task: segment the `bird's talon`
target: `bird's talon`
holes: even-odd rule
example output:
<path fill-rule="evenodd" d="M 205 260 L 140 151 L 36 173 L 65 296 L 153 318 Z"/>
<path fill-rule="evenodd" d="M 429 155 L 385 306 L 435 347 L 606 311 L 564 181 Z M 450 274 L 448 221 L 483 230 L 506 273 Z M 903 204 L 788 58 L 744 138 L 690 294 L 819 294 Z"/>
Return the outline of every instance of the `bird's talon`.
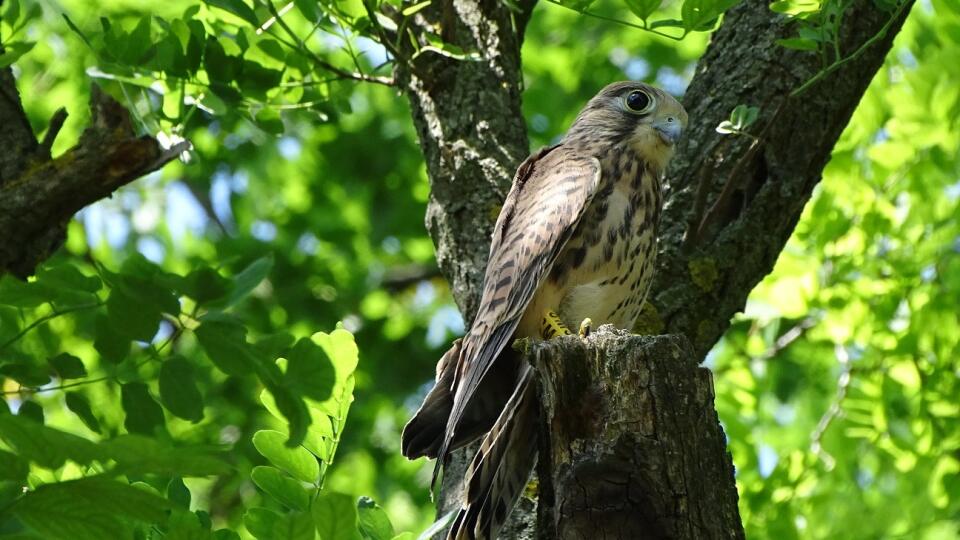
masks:
<path fill-rule="evenodd" d="M 593 324 L 591 318 L 586 318 L 581 322 L 578 333 L 581 338 L 586 338 L 590 335 L 592 328 Z"/>
<path fill-rule="evenodd" d="M 530 499 L 537 499 L 539 491 L 539 483 L 537 478 L 533 478 L 526 484 L 523 493 L 524 496 Z"/>
<path fill-rule="evenodd" d="M 544 312 L 541 324 L 541 337 L 546 340 L 548 340 L 560 335 L 568 335 L 572 334 L 557 314 L 552 310 L 544 310 Z"/>

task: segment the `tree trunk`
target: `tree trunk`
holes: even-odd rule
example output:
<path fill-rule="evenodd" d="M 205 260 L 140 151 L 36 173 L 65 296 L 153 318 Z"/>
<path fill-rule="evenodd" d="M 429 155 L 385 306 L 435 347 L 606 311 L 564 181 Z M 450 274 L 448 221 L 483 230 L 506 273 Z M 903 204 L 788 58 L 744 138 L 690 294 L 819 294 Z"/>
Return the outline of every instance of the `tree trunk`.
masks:
<path fill-rule="evenodd" d="M 770 11 L 767 0 L 746 0 L 727 13 L 700 62 L 683 101 L 691 121 L 667 175 L 669 190 L 661 227 L 660 256 L 648 310 L 637 330 L 647 334 L 672 333 L 686 336 L 692 345 L 692 359 L 700 362 L 729 326 L 730 318 L 743 307 L 750 291 L 772 268 L 820 177 L 835 143 L 890 48 L 914 0 L 908 0 L 883 34 L 859 50 L 884 28 L 892 13 L 878 10 L 872 0 L 855 0 L 844 15 L 839 49 L 849 60 L 805 91 L 798 99 L 787 96 L 816 74 L 822 65 L 816 53 L 786 50 L 775 42 L 797 32 L 785 17 Z M 427 225 L 436 245 L 439 264 L 468 323 L 474 316 L 489 246 L 490 230 L 514 169 L 529 149 L 520 110 L 520 51 L 523 29 L 534 3 L 524 2 L 520 13 L 511 13 L 504 2 L 493 0 L 444 0 L 415 15 L 418 28 L 441 28 L 445 41 L 479 52 L 479 62 L 461 62 L 437 55 L 423 54 L 411 66 L 398 66 L 398 75 L 410 100 L 431 183 Z M 761 142 L 751 151 L 748 137 L 721 137 L 713 129 L 740 103 L 762 108 L 756 131 Z M 467 459 L 458 454 L 447 469 L 439 504 L 443 514 L 458 496 Z M 531 523 L 530 501 L 523 501 L 514 516 L 515 523 Z M 694 447 L 692 451 L 711 451 L 722 457 L 722 447 Z M 509 528 L 502 538 L 528 537 Z M 595 81 L 598 89 L 610 81 Z"/>
<path fill-rule="evenodd" d="M 745 538 L 738 510 L 732 462 L 725 448 L 725 439 L 715 411 L 711 371 L 701 367 L 685 337 L 676 335 L 638 336 L 604 326 L 584 341 L 578 336 L 567 336 L 533 345 L 527 355 L 538 371 L 544 436 L 539 455 L 539 507 L 538 526 L 540 538 L 572 539 L 728 539 Z"/>

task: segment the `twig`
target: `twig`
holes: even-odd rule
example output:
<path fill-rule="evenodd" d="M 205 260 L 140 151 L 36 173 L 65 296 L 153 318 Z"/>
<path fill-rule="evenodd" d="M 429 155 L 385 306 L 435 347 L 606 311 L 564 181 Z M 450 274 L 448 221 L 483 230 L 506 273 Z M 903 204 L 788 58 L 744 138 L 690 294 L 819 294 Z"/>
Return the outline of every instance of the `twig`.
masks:
<path fill-rule="evenodd" d="M 60 316 L 70 313 L 103 306 L 106 302 L 98 301 L 94 303 L 75 306 L 59 310 L 55 310 L 51 313 L 35 320 L 7 341 L 0 345 L 0 351 L 5 349 L 20 339 L 25 335 L 35 328 Z"/>
<path fill-rule="evenodd" d="M 731 138 L 726 137 L 719 139 L 714 138 L 709 149 L 704 154 L 707 160 L 713 161 L 714 166 L 711 167 L 706 163 L 701 164 L 699 172 L 698 185 L 694 203 L 694 208 L 687 223 L 687 230 L 684 236 L 681 248 L 687 250 L 692 247 L 697 239 L 698 227 L 702 220 L 706 204 L 710 189 L 710 174 L 715 168 L 719 161 L 713 156 L 719 151 L 717 147 L 721 144 L 728 145 Z"/>
<path fill-rule="evenodd" d="M 742 170 L 753 158 L 767 134 L 784 108 L 789 99 L 784 99 L 777 108 L 759 135 L 754 137 L 746 152 L 733 167 L 721 192 L 702 220 L 698 227 L 693 241 L 698 242 L 702 240 L 705 234 L 715 223 L 721 214 L 726 210 L 733 193 L 740 184 L 740 177 Z"/>
<path fill-rule="evenodd" d="M 818 73 L 790 93 L 790 97 L 794 97 L 798 96 L 829 74 L 834 72 L 847 63 L 856 59 L 864 53 L 869 47 L 883 38 L 891 26 L 899 17 L 907 5 L 912 5 L 912 0 L 902 0 L 902 2 L 890 18 L 879 31 L 879 32 L 868 39 L 853 53 L 849 56 L 835 62 Z"/>
<path fill-rule="evenodd" d="M 687 34 L 686 29 L 681 36 L 670 35 L 647 26 L 645 20 L 643 25 L 640 25 L 626 21 L 575 8 L 575 7 L 563 4 L 557 0 L 547 0 L 547 2 L 573 11 L 582 15 L 622 25 L 641 30 L 676 41 L 681 41 Z"/>
<path fill-rule="evenodd" d="M 39 152 L 46 158 L 51 157 L 51 152 L 52 146 L 56 138 L 63 126 L 67 118 L 68 114 L 66 108 L 60 107 L 55 112 L 51 118 L 48 129 L 44 136 L 39 148 Z"/>
<path fill-rule="evenodd" d="M 823 450 L 821 442 L 823 436 L 830 425 L 841 413 L 841 405 L 845 398 L 851 381 L 851 363 L 849 355 L 845 348 L 840 344 L 835 344 L 835 354 L 841 366 L 841 372 L 838 382 L 836 397 L 830 407 L 820 420 L 811 436 L 811 451 L 823 461 L 827 470 L 832 470 L 835 465 L 835 459 Z"/>
<path fill-rule="evenodd" d="M 767 360 L 772 358 L 781 352 L 806 333 L 806 331 L 815 326 L 819 320 L 818 316 L 811 316 L 805 318 L 779 337 L 770 348 L 754 359 L 760 360 Z"/>
<path fill-rule="evenodd" d="M 269 29 L 264 31 L 269 34 L 292 49 L 302 52 L 309 57 L 311 61 L 321 68 L 336 74 L 345 79 L 347 79 L 380 84 L 391 87 L 395 86 L 395 81 L 391 78 L 379 76 L 368 75 L 361 73 L 357 73 L 339 68 L 321 58 L 308 48 L 306 46 L 280 16 L 276 9 L 273 5 L 272 0 L 258 0 L 258 3 L 266 7 L 271 14 L 276 20 L 276 22 L 293 41 L 292 43 L 269 31 Z"/>

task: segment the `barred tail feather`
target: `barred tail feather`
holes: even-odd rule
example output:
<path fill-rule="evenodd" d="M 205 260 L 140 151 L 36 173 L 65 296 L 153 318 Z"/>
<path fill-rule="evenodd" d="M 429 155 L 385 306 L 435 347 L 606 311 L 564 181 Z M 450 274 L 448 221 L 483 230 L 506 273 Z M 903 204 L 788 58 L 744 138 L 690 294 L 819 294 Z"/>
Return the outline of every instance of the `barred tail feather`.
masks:
<path fill-rule="evenodd" d="M 421 406 L 404 428 L 401 438 L 401 450 L 403 455 L 411 460 L 425 455 L 430 458 L 436 458 L 444 439 L 448 421 L 453 404 L 453 391 L 451 387 L 459 362 L 462 339 L 457 339 L 437 363 L 435 385 L 429 392 Z"/>
<path fill-rule="evenodd" d="M 516 388 L 498 419 L 483 441 L 467 472 L 464 502 L 447 536 L 447 540 L 494 540 L 516 503 L 529 478 L 534 466 L 537 450 L 536 425 L 539 412 L 535 389 L 533 385 L 533 369 L 527 365 L 523 370 Z"/>

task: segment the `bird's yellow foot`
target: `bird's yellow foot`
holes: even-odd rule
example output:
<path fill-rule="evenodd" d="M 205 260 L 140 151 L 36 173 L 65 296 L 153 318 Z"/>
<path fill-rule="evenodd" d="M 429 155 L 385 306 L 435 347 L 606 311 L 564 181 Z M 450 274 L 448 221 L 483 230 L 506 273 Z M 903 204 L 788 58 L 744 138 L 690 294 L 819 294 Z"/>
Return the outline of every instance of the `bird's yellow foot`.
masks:
<path fill-rule="evenodd" d="M 539 483 L 537 478 L 532 478 L 526 485 L 524 489 L 523 496 L 532 499 L 537 499 L 539 490 Z"/>
<path fill-rule="evenodd" d="M 591 332 L 593 324 L 591 318 L 586 318 L 581 322 L 578 333 L 581 338 L 585 338 L 589 336 Z"/>
<path fill-rule="evenodd" d="M 540 329 L 542 338 L 548 340 L 560 335 L 568 335 L 572 334 L 557 314 L 552 310 L 549 309 L 544 311 Z"/>

